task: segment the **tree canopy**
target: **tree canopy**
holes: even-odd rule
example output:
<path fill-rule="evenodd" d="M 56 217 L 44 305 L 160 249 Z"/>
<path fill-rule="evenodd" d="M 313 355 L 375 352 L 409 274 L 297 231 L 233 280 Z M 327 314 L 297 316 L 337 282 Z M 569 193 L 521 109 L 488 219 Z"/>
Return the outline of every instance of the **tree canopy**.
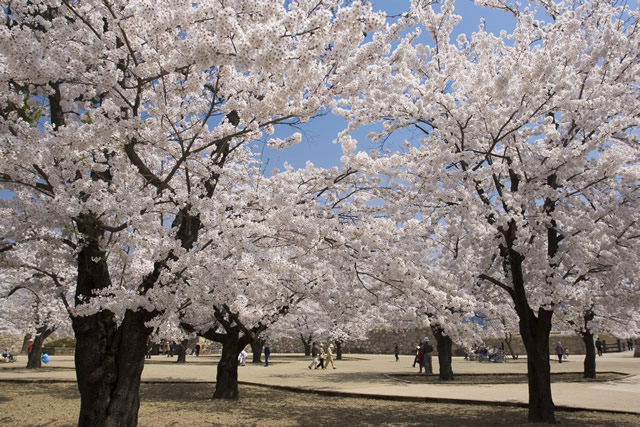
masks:
<path fill-rule="evenodd" d="M 495 34 L 480 26 L 472 35 L 453 36 L 459 21 L 453 0 L 412 0 L 410 10 L 396 17 L 373 11 L 371 3 L 339 0 L 159 2 L 38 0 L 19 2 L 4 0 L 0 38 L 0 184 L 15 197 L 1 202 L 0 249 L 2 275 L 15 284 L 41 287 L 66 305 L 77 340 L 76 360 L 81 401 L 80 425 L 136 425 L 139 402 L 137 394 L 148 339 L 155 330 L 215 333 L 243 330 L 252 339 L 302 300 L 322 311 L 322 318 L 338 331 L 352 328 L 358 317 L 387 319 L 398 314 L 436 326 L 438 333 L 465 343 L 476 338 L 473 326 L 464 322 L 480 311 L 495 317 L 515 313 L 528 355 L 531 421 L 554 422 L 550 385 L 548 336 L 553 322 L 580 323 L 580 332 L 620 324 L 637 329 L 637 316 L 617 316 L 616 306 L 637 313 L 639 257 L 640 251 L 639 78 L 640 12 L 614 0 L 537 0 L 523 6 L 503 0 L 477 1 L 514 19 L 516 29 Z M 326 170 L 309 165 L 264 176 L 259 155 L 263 144 L 283 149 L 302 140 L 293 128 L 331 109 L 349 122 L 336 139 L 343 148 L 342 166 Z M 397 151 L 359 152 L 352 132 L 371 123 L 382 127 L 369 136 L 378 141 L 407 128 L 420 136 Z"/>

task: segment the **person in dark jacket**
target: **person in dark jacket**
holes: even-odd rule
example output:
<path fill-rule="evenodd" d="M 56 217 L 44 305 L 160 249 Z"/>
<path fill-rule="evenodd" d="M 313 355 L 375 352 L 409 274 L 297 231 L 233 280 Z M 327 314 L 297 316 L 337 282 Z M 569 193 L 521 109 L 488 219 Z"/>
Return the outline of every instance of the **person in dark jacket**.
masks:
<path fill-rule="evenodd" d="M 326 355 L 323 344 L 318 345 L 318 358 L 319 362 L 315 369 L 322 368 L 320 369 L 325 369 L 324 360 L 326 356 Z"/>
<path fill-rule="evenodd" d="M 428 337 L 426 337 L 423 346 L 423 358 L 424 362 L 425 374 L 433 374 L 432 363 L 432 356 L 433 348 Z"/>
<path fill-rule="evenodd" d="M 264 347 L 265 363 L 265 367 L 268 367 L 269 365 L 270 347 L 268 343 L 265 343 Z"/>
<path fill-rule="evenodd" d="M 558 358 L 558 362 L 561 363 L 562 363 L 562 361 L 564 353 L 564 349 L 559 341 L 556 345 L 555 348 L 555 350 Z"/>
<path fill-rule="evenodd" d="M 595 344 L 597 351 L 598 356 L 602 356 L 603 350 L 603 346 L 601 341 L 598 337 L 595 342 Z"/>

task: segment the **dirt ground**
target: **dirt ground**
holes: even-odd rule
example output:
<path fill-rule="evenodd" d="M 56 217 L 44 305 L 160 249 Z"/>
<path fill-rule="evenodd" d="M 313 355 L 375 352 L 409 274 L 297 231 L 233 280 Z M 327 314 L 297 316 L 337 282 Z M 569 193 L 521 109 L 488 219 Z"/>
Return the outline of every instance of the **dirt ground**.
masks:
<path fill-rule="evenodd" d="M 256 386 L 240 385 L 240 398 L 236 401 L 211 400 L 215 384 L 206 383 L 142 383 L 139 426 L 358 426 L 381 425 L 408 426 L 444 426 L 449 425 L 464 426 L 519 425 L 527 424 L 527 409 L 521 408 L 486 405 L 410 402 L 328 396 L 312 393 L 300 393 Z M 76 425 L 79 408 L 79 396 L 75 382 L 20 382 L 2 381 L 0 385 L 0 424 L 11 426 L 67 426 Z M 556 418 L 565 426 L 640 426 L 640 416 L 582 411 L 556 411 Z"/>

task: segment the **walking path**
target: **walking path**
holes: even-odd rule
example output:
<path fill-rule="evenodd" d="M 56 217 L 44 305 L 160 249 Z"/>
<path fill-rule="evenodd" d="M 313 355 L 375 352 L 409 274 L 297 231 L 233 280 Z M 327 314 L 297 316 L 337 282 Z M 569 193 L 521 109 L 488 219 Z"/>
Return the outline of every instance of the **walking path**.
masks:
<path fill-rule="evenodd" d="M 250 363 L 238 368 L 240 382 L 315 391 L 395 398 L 430 399 L 462 401 L 495 402 L 510 404 L 526 404 L 528 400 L 528 387 L 526 383 L 516 384 L 445 384 L 429 384 L 415 382 L 418 370 L 412 367 L 413 356 L 401 356 L 397 363 L 392 355 L 344 355 L 343 360 L 335 361 L 337 369 L 308 370 L 310 359 L 301 355 L 271 354 L 269 367 Z M 552 394 L 555 405 L 559 407 L 627 412 L 640 414 L 640 358 L 632 358 L 632 352 L 619 353 L 609 353 L 597 358 L 597 372 L 619 372 L 629 375 L 619 380 L 600 382 L 552 383 Z M 217 362 L 217 356 L 188 357 L 186 364 L 176 364 L 173 359 L 162 356 L 154 356 L 145 365 L 142 377 L 143 382 L 215 382 Z M 51 361 L 43 370 L 24 370 L 24 357 L 20 357 L 18 363 L 0 364 L 0 380 L 41 381 L 76 381 L 72 356 L 52 356 Z M 453 374 L 526 373 L 526 359 L 510 360 L 506 363 L 492 363 L 467 361 L 462 358 L 453 358 Z M 569 360 L 561 364 L 551 360 L 551 373 L 581 372 L 583 367 L 583 355 L 572 355 Z M 438 372 L 437 357 L 433 357 L 434 372 Z"/>

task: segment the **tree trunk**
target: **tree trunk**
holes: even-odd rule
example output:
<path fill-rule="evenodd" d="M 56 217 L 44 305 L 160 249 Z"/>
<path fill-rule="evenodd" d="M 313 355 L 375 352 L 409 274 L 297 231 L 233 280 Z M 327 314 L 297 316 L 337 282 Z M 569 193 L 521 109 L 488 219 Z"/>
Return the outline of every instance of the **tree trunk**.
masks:
<path fill-rule="evenodd" d="M 343 343 L 339 341 L 335 341 L 336 347 L 336 360 L 342 360 L 342 349 L 341 345 Z"/>
<path fill-rule="evenodd" d="M 22 355 L 28 355 L 28 341 L 32 339 L 32 335 L 29 333 L 27 333 L 24 337 L 21 349 L 19 354 Z"/>
<path fill-rule="evenodd" d="M 261 358 L 262 350 L 265 340 L 262 338 L 257 337 L 251 344 L 252 354 L 252 363 L 261 363 Z M 238 352 L 239 355 L 239 353 L 242 349 L 241 348 Z"/>
<path fill-rule="evenodd" d="M 214 399 L 238 399 L 238 357 L 241 351 L 246 345 L 245 341 L 241 342 L 237 333 L 229 333 L 229 330 L 222 342 L 222 354 L 217 368 L 216 387 L 213 396 Z"/>
<path fill-rule="evenodd" d="M 300 337 L 304 347 L 304 352 L 305 356 L 310 356 L 311 354 L 311 345 L 312 335 L 309 335 L 308 339 L 305 339 L 304 335 L 300 333 Z"/>
<path fill-rule="evenodd" d="M 81 399 L 79 426 L 136 426 L 139 406 L 139 393 L 140 379 L 144 364 L 147 341 L 152 330 L 144 325 L 150 316 L 144 311 L 127 311 L 121 324 L 118 326 L 111 312 L 105 310 L 89 316 L 72 317 L 72 323 L 77 342 L 75 353 L 76 373 Z"/>
<path fill-rule="evenodd" d="M 445 334 L 443 329 L 437 325 L 430 325 L 437 343 L 439 367 L 439 379 L 445 381 L 452 381 L 454 378 L 452 368 L 452 341 L 450 337 Z"/>
<path fill-rule="evenodd" d="M 634 353 L 633 357 L 636 358 L 636 357 L 640 357 L 640 338 L 636 338 L 635 340 L 634 338 Z"/>
<path fill-rule="evenodd" d="M 505 341 L 511 355 L 514 360 L 518 358 L 518 355 L 515 354 L 511 345 L 512 339 L 512 333 L 505 333 Z"/>
<path fill-rule="evenodd" d="M 80 412 L 78 425 L 95 427 L 112 426 L 136 426 L 139 406 L 139 390 L 141 374 L 143 370 L 148 340 L 152 330 L 145 325 L 156 313 L 140 310 L 135 311 L 126 310 L 119 323 L 113 313 L 104 309 L 96 313 L 84 316 L 73 316 L 71 320 L 76 339 L 75 359 L 77 383 L 80 394 Z M 82 234 L 81 249 L 77 256 L 78 268 L 75 301 L 76 306 L 82 306 L 92 299 L 99 290 L 107 289 L 111 285 L 111 281 L 105 251 L 99 246 L 104 232 L 97 219 L 91 214 L 81 214 L 76 220 L 78 231 Z M 163 264 L 157 263 L 152 273 L 144 278 L 141 285 L 143 289 L 151 288 L 159 275 Z"/>
<path fill-rule="evenodd" d="M 30 353 L 28 353 L 27 369 L 37 369 L 41 368 L 42 362 L 41 358 L 42 352 L 43 343 L 46 338 L 51 335 L 55 328 L 50 329 L 46 327 L 41 327 L 36 330 L 36 335 L 33 341 L 32 349 Z"/>
<path fill-rule="evenodd" d="M 529 314 L 524 316 L 520 315 L 520 330 L 527 353 L 527 368 L 529 395 L 528 421 L 555 424 L 555 407 L 551 395 L 549 336 L 550 336 L 552 311 L 539 309 L 537 319 L 529 307 Z"/>
<path fill-rule="evenodd" d="M 583 340 L 585 347 L 586 351 L 584 361 L 584 368 L 583 377 L 596 379 L 596 350 L 594 342 L 594 336 L 588 329 L 585 333 L 580 334 Z"/>
<path fill-rule="evenodd" d="M 251 344 L 255 362 L 256 352 L 259 358 L 265 340 L 259 337 L 260 333 L 264 332 L 268 326 L 262 324 L 250 329 L 244 326 L 237 313 L 232 312 L 228 306 L 214 307 L 214 315 L 216 319 L 217 325 L 206 331 L 200 332 L 200 336 L 222 344 L 222 354 L 217 366 L 216 388 L 213 397 L 215 399 L 238 399 L 238 357 L 243 349 L 249 344 Z M 219 325 L 224 329 L 225 333 L 216 332 Z"/>
<path fill-rule="evenodd" d="M 523 268 L 524 256 L 514 249 L 517 226 L 515 221 L 511 220 L 506 228 L 501 229 L 507 246 L 500 245 L 500 252 L 506 262 L 507 272 L 510 277 L 511 286 L 502 285 L 512 298 L 519 321 L 519 328 L 527 353 L 527 368 L 529 397 L 528 412 L 528 422 L 534 422 L 555 424 L 555 408 L 552 398 L 550 380 L 549 340 L 553 310 L 547 310 L 542 307 L 538 308 L 537 315 L 530 306 L 528 301 Z M 554 229 L 555 225 L 552 219 L 552 227 L 548 229 L 547 235 L 549 259 L 553 259 L 558 249 L 558 232 Z M 546 210 L 550 213 L 553 209 L 553 203 L 547 201 L 550 206 Z M 540 286 L 552 286 L 547 283 Z"/>

